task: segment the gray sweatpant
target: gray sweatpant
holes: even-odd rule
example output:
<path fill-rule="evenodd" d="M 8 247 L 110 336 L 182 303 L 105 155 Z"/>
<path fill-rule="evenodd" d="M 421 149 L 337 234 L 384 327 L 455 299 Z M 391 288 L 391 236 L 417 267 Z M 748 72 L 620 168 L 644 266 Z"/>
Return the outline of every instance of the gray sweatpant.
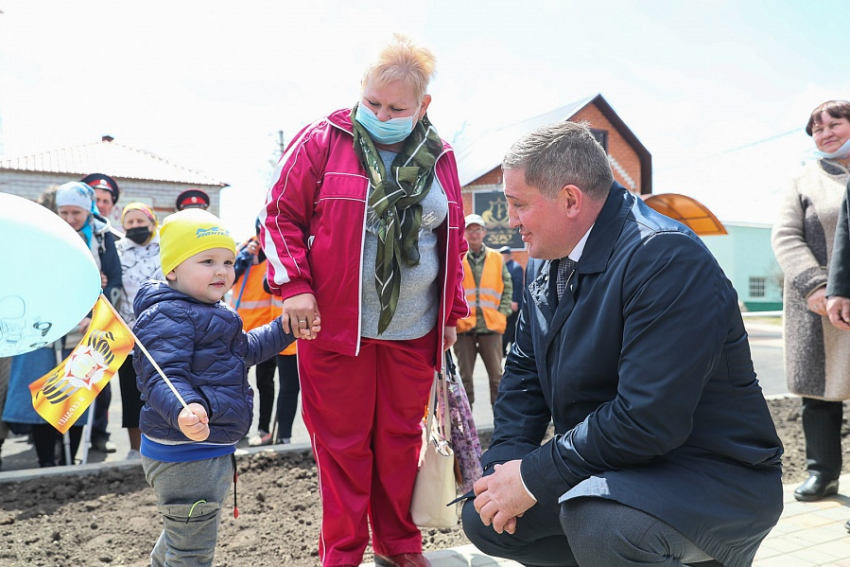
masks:
<path fill-rule="evenodd" d="M 214 557 L 221 508 L 233 478 L 233 467 L 230 455 L 197 461 L 176 463 L 164 462 L 141 457 L 146 479 L 156 494 L 158 509 L 163 521 L 163 530 L 150 554 L 152 567 L 199 567 L 212 565 Z"/>

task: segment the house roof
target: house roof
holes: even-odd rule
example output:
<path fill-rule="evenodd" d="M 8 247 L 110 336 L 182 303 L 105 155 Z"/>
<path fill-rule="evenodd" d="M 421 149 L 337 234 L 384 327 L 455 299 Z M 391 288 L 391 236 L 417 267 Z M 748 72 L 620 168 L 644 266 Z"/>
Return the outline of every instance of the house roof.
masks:
<path fill-rule="evenodd" d="M 582 109 L 591 104 L 596 106 L 636 152 L 641 162 L 641 193 L 650 193 L 652 176 L 651 167 L 651 154 L 599 93 L 534 117 L 484 133 L 469 142 L 459 144 L 455 151 L 461 185 L 465 186 L 499 166 L 512 144 L 522 136 L 542 126 L 555 122 L 568 120 L 574 116 Z"/>
<path fill-rule="evenodd" d="M 228 184 L 191 169 L 180 166 L 149 152 L 132 148 L 116 142 L 110 136 L 104 136 L 101 141 L 50 150 L 18 157 L 0 157 L 0 170 L 9 170 L 65 174 L 84 175 L 94 172 L 108 172 L 110 176 L 118 178 L 224 187 Z"/>

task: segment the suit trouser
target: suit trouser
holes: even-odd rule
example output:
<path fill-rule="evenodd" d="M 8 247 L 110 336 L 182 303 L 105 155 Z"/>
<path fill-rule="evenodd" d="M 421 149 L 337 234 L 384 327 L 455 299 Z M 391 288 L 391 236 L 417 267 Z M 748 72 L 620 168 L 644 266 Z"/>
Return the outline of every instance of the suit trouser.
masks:
<path fill-rule="evenodd" d="M 497 534 L 491 526 L 484 526 L 470 499 L 463 507 L 463 528 L 469 540 L 487 555 L 511 559 L 529 567 L 557 566 L 570 567 L 630 567 L 644 565 L 664 567 L 678 567 L 684 565 L 723 566 L 714 561 L 687 538 L 669 525 L 646 513 L 607 499 L 586 497 L 569 500 L 562 505 L 559 514 L 534 506 L 518 519 L 515 534 Z"/>
<path fill-rule="evenodd" d="M 462 381 L 470 403 L 473 404 L 475 400 L 473 378 L 473 372 L 476 356 L 480 354 L 488 375 L 491 406 L 495 403 L 502 374 L 502 333 L 495 333 L 477 334 L 473 332 L 458 334 L 454 348 Z"/>
<path fill-rule="evenodd" d="M 828 480 L 835 480 L 840 476 L 842 465 L 841 431 L 843 412 L 843 402 L 825 401 L 813 398 L 803 397 L 801 415 L 806 444 L 806 460 L 807 470 L 811 473 L 816 473 Z"/>
<path fill-rule="evenodd" d="M 323 514 L 318 554 L 324 566 L 359 564 L 369 540 L 369 523 L 372 529 L 372 549 L 381 556 L 421 552 L 421 535 L 409 512 L 421 444 L 421 423 L 434 377 L 437 348 L 435 331 L 424 337 L 406 341 L 386 341 L 362 338 L 359 356 L 348 356 L 318 348 L 310 341 L 299 341 L 298 363 L 302 390 L 302 405 L 305 424 L 310 434 L 318 471 Z"/>

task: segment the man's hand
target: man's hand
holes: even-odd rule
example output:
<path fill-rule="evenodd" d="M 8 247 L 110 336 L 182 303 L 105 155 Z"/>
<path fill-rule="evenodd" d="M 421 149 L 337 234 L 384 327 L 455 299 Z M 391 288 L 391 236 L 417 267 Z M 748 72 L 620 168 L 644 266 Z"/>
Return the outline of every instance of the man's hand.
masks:
<path fill-rule="evenodd" d="M 320 320 L 314 324 L 314 320 L 320 319 L 320 315 L 315 297 L 312 293 L 303 293 L 288 298 L 283 302 L 282 321 L 283 328 L 285 332 L 292 332 L 296 339 L 303 339 L 310 340 L 315 339 L 320 328 Z"/>
<path fill-rule="evenodd" d="M 810 311 L 822 316 L 828 316 L 827 309 L 826 287 L 822 286 L 816 290 L 810 295 L 807 298 L 807 306 Z"/>
<path fill-rule="evenodd" d="M 843 330 L 850 330 L 850 299 L 838 296 L 830 296 L 827 302 L 826 311 L 832 324 L 836 327 Z"/>
<path fill-rule="evenodd" d="M 194 441 L 205 441 L 209 436 L 210 432 L 208 424 L 209 420 L 205 408 L 201 405 L 197 403 L 190 403 L 187 407 L 182 410 L 178 417 L 178 424 L 181 431 L 185 436 Z"/>
<path fill-rule="evenodd" d="M 515 301 L 512 301 L 510 305 L 511 309 L 511 311 L 515 313 L 516 312 L 519 310 L 519 303 Z"/>
<path fill-rule="evenodd" d="M 536 502 L 528 493 L 523 485 L 520 474 L 520 460 L 513 460 L 501 465 L 495 465 L 495 472 L 491 475 L 483 477 L 475 483 L 473 489 L 476 495 L 474 506 L 485 525 L 492 525 L 495 531 L 500 534 L 506 531 L 511 534 L 515 533 L 517 517 L 521 517 L 524 512 L 532 507 Z"/>

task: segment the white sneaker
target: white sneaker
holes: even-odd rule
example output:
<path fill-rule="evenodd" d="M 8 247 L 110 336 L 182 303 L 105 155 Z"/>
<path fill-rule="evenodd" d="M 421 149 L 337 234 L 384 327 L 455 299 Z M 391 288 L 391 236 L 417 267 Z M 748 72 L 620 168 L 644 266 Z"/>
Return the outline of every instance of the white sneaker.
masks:
<path fill-rule="evenodd" d="M 279 440 L 278 438 L 277 444 L 291 444 L 291 438 L 280 438 Z"/>
<path fill-rule="evenodd" d="M 125 458 L 125 460 L 139 460 L 141 459 L 141 455 L 139 451 L 137 450 L 132 449 L 130 450 L 129 450 Z"/>
<path fill-rule="evenodd" d="M 257 446 L 261 446 L 270 445 L 272 442 L 272 438 L 270 433 L 263 430 L 258 430 L 258 434 L 249 441 L 249 445 L 253 447 Z"/>

